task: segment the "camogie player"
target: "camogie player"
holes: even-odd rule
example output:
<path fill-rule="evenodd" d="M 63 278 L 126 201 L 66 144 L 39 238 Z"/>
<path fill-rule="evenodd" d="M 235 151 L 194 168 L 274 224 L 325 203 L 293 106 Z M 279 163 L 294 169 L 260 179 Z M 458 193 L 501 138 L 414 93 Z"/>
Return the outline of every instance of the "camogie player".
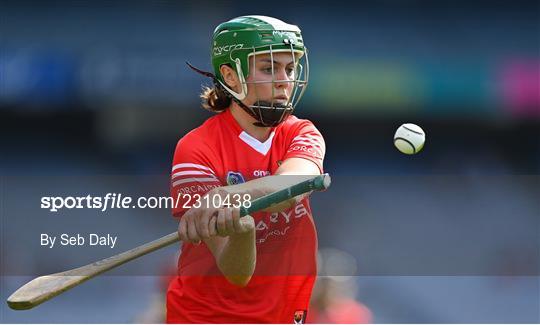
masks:
<path fill-rule="evenodd" d="M 214 86 L 203 91 L 203 106 L 216 114 L 180 139 L 175 150 L 172 170 L 171 189 L 172 197 L 180 199 L 172 214 L 179 219 L 178 233 L 183 244 L 178 266 L 178 275 L 170 283 L 167 294 L 167 323 L 301 323 L 305 320 L 316 273 L 317 238 L 308 195 L 300 196 L 244 218 L 239 219 L 239 204 L 248 205 L 249 201 L 297 182 L 322 173 L 325 144 L 322 135 L 309 120 L 296 118 L 292 113 L 307 85 L 308 70 L 307 51 L 299 28 L 274 18 L 263 16 L 242 16 L 220 24 L 213 33 L 211 57 L 214 73 L 205 72 L 189 65 L 194 70 L 213 79 Z"/>

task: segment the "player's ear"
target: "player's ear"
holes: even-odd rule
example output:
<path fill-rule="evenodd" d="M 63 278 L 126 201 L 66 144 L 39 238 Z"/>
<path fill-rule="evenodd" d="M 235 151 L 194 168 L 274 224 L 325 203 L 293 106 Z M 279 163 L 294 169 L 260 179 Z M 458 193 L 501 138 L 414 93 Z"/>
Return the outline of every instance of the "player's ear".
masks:
<path fill-rule="evenodd" d="M 229 66 L 224 64 L 225 65 L 221 65 L 220 69 L 221 75 L 222 75 L 224 80 L 229 87 L 235 91 L 238 91 L 239 79 L 237 75 L 236 71 Z"/>

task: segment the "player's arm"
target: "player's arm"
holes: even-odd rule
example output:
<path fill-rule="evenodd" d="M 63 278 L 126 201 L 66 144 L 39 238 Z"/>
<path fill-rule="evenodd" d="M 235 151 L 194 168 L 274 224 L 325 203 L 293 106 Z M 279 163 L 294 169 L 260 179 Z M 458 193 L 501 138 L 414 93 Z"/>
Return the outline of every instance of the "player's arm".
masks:
<path fill-rule="evenodd" d="M 240 219 L 240 210 L 236 208 L 226 208 L 221 210 L 217 217 L 212 219 L 210 223 L 210 227 L 214 228 L 218 235 L 204 240 L 207 246 L 214 256 L 219 269 L 229 282 L 235 285 L 243 287 L 248 284 L 254 272 L 256 264 L 256 241 L 255 226 L 253 218 L 249 215 Z"/>
<path fill-rule="evenodd" d="M 239 219 L 239 208 L 208 208 L 204 209 L 191 209 L 182 217 L 179 227 L 179 234 L 181 239 L 193 242 L 203 240 L 215 258 L 217 266 L 230 283 L 243 287 L 248 284 L 255 270 L 256 260 L 255 227 L 253 219 L 250 215 Z M 251 194 L 253 199 L 272 193 L 295 184 L 302 180 L 310 178 L 314 175 L 321 174 L 316 164 L 308 160 L 300 158 L 290 158 L 283 162 L 276 172 L 278 175 L 269 176 L 257 179 L 241 184 L 223 187 L 210 191 L 209 196 L 217 192 L 223 194 L 225 190 L 225 195 L 233 193 Z M 295 205 L 299 200 L 294 198 L 271 207 L 270 212 L 282 211 Z"/>
<path fill-rule="evenodd" d="M 187 136 L 178 142 L 173 161 L 171 180 L 171 196 L 176 199 L 172 214 L 179 219 L 178 233 L 181 240 L 185 242 L 198 243 L 203 240 L 212 253 L 220 270 L 231 283 L 244 287 L 249 281 L 255 269 L 256 252 L 254 222 L 251 216 L 246 216 L 240 220 L 238 208 L 215 207 L 212 200 L 210 205 L 200 204 L 200 198 L 213 193 L 204 192 L 205 188 L 221 186 L 221 183 L 209 161 L 216 160 L 211 151 L 205 150 L 205 145 L 199 142 L 199 137 Z"/>
<path fill-rule="evenodd" d="M 249 194 L 253 200 L 268 194 L 275 192 L 293 185 L 297 183 L 311 178 L 315 175 L 320 175 L 320 168 L 313 162 L 307 159 L 294 157 L 285 160 L 280 166 L 274 175 L 264 177 L 256 179 L 240 184 L 222 187 L 214 189 L 211 194 L 219 193 L 222 196 L 231 196 L 235 194 L 239 194 L 243 197 L 244 194 Z M 310 194 L 296 197 L 275 205 L 262 211 L 271 212 L 278 212 L 283 211 L 297 204 L 303 197 Z"/>
<path fill-rule="evenodd" d="M 211 207 L 197 209 L 193 208 L 187 211 L 180 220 L 178 231 L 181 240 L 196 243 L 204 241 L 207 246 L 212 253 L 218 267 L 227 280 L 233 284 L 240 286 L 246 286 L 255 270 L 256 256 L 255 233 L 255 226 L 253 218 L 248 215 L 240 219 L 240 208 L 224 207 L 219 208 Z"/>

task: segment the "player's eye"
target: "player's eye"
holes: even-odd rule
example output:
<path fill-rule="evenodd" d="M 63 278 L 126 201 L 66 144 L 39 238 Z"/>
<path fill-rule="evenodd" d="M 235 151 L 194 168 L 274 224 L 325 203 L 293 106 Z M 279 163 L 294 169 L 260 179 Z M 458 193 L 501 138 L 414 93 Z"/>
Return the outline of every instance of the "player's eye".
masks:
<path fill-rule="evenodd" d="M 286 72 L 288 76 L 293 76 L 294 74 L 294 68 L 292 67 L 287 67 Z"/>
<path fill-rule="evenodd" d="M 287 76 L 289 78 L 294 76 L 295 70 L 293 66 L 291 66 L 285 68 L 285 72 Z M 272 67 L 270 66 L 266 67 L 262 67 L 260 70 L 261 72 L 265 74 L 272 75 Z M 274 67 L 274 74 L 278 74 L 280 68 L 276 67 Z"/>

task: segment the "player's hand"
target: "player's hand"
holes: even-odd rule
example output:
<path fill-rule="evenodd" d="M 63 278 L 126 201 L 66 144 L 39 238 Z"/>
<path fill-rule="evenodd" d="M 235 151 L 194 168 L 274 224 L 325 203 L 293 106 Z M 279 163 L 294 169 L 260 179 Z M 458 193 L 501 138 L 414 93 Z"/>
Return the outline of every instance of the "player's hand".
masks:
<path fill-rule="evenodd" d="M 185 242 L 200 243 L 200 238 L 193 223 L 191 219 L 193 213 L 191 209 L 184 213 L 180 220 L 178 228 L 178 234 L 181 241 Z M 191 232 L 188 232 L 188 228 L 191 228 Z M 193 238 L 193 242 L 192 239 L 190 239 Z"/>
<path fill-rule="evenodd" d="M 178 229 L 179 238 L 183 241 L 198 244 L 203 240 L 217 235 L 215 227 L 211 228 L 209 226 L 211 218 L 213 215 L 217 216 L 219 208 L 208 207 L 210 208 L 191 208 L 181 217 Z"/>
<path fill-rule="evenodd" d="M 223 237 L 247 233 L 255 229 L 254 219 L 248 215 L 240 219 L 240 208 L 228 207 L 210 207 L 208 208 L 192 208 L 185 213 L 180 220 L 178 231 L 180 240 L 197 244 L 204 240 L 218 235 Z"/>
<path fill-rule="evenodd" d="M 220 209 L 219 208 L 217 216 L 211 218 L 210 223 L 210 228 L 216 230 L 218 235 L 223 237 L 236 235 L 243 234 L 253 231 L 255 228 L 255 223 L 253 218 L 249 215 L 240 218 L 240 208 L 228 207 L 224 207 Z"/>

